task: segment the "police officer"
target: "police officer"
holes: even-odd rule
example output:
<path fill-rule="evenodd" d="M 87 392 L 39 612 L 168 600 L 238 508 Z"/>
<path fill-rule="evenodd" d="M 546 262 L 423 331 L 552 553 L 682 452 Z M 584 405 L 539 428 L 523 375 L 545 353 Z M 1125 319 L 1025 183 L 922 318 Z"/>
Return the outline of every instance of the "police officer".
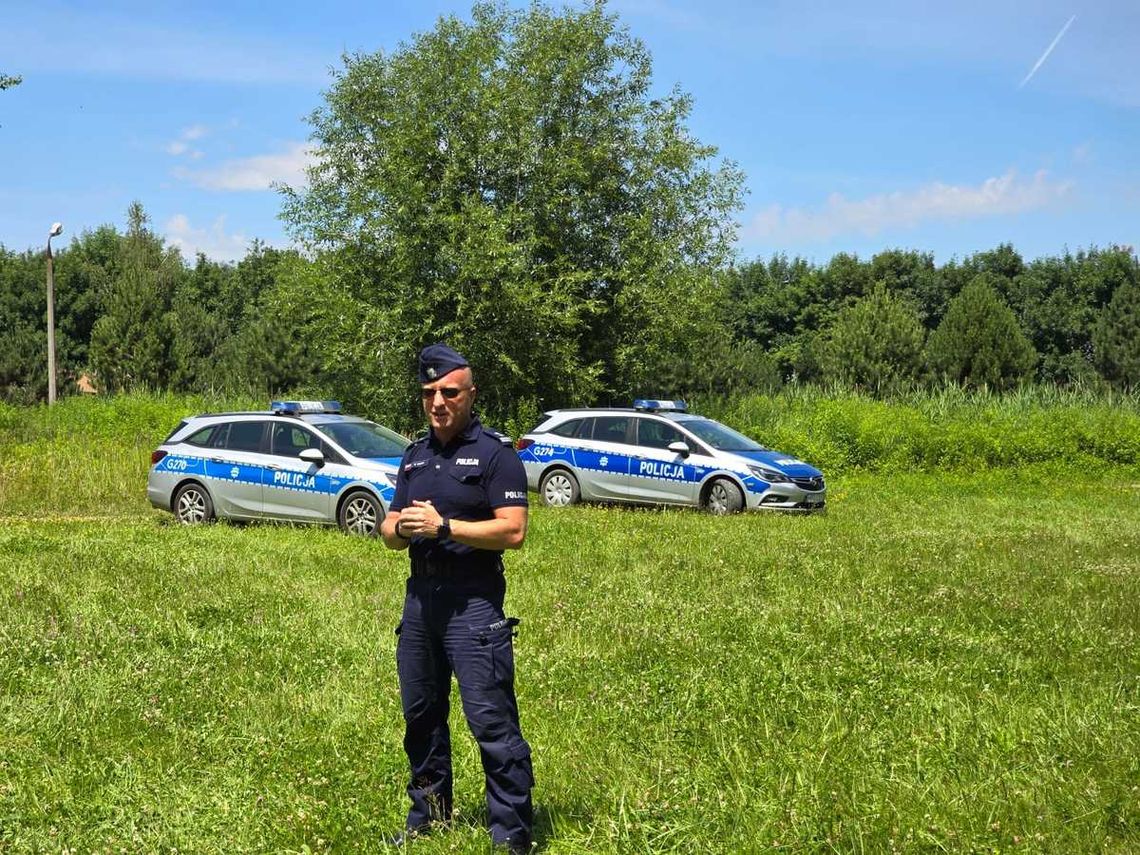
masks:
<path fill-rule="evenodd" d="M 418 358 L 423 407 L 431 429 L 407 448 L 398 473 L 395 494 L 380 531 L 388 548 L 410 550 L 411 568 L 397 641 L 397 666 L 405 724 L 404 746 L 410 763 L 410 807 L 404 831 L 390 841 L 398 845 L 450 818 L 452 807 L 452 770 L 448 721 L 451 674 L 456 675 L 466 720 L 479 746 L 485 777 L 487 811 L 492 842 L 516 854 L 529 850 L 532 838 L 532 772 L 530 750 L 521 733 L 514 689 L 512 636 L 518 620 L 504 616 L 503 550 L 522 547 L 527 527 L 527 484 L 522 463 L 503 437 L 483 427 L 473 410 L 476 390 L 468 361 L 444 343 L 425 347 Z"/>

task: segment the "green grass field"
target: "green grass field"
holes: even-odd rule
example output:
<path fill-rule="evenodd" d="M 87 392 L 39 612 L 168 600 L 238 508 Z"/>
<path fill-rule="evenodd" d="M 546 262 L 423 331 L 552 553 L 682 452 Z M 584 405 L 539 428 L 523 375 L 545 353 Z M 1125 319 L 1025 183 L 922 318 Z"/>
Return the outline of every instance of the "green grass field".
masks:
<path fill-rule="evenodd" d="M 1140 470 L 1103 465 L 1090 470 L 1051 463 L 1005 469 L 907 474 L 843 472 L 831 478 L 830 511 L 814 518 L 762 515 L 713 518 L 693 512 L 584 507 L 534 511 L 527 546 L 509 557 L 508 612 L 523 618 L 516 649 L 523 729 L 533 747 L 540 851 L 558 853 L 653 852 L 1140 852 Z M 10 410 L 0 427 L 0 852 L 378 852 L 378 839 L 403 821 L 405 773 L 393 636 L 406 574 L 406 557 L 332 530 L 265 525 L 182 528 L 146 505 L 140 473 L 151 446 L 174 424 L 160 406 L 152 418 L 133 414 L 79 442 L 71 416 L 49 435 L 29 435 Z M 486 852 L 478 752 L 455 713 L 458 814 L 454 830 L 408 849 L 421 853 Z"/>

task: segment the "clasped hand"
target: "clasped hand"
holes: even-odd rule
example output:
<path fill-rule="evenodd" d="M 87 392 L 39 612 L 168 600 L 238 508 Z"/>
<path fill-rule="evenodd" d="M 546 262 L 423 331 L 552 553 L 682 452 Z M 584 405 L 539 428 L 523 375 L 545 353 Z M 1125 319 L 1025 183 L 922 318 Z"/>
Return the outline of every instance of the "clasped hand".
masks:
<path fill-rule="evenodd" d="M 430 500 L 424 501 L 413 500 L 412 504 L 401 511 L 398 523 L 398 531 L 406 538 L 417 536 L 436 539 L 443 519 Z"/>

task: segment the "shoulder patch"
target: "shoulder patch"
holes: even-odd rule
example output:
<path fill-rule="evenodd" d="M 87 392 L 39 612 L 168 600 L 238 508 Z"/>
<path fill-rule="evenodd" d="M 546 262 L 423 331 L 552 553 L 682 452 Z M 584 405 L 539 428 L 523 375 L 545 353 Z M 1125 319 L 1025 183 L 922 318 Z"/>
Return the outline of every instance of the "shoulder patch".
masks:
<path fill-rule="evenodd" d="M 484 427 L 483 429 L 484 433 L 499 441 L 502 444 L 506 446 L 512 446 L 513 442 L 512 438 L 497 431 Z"/>

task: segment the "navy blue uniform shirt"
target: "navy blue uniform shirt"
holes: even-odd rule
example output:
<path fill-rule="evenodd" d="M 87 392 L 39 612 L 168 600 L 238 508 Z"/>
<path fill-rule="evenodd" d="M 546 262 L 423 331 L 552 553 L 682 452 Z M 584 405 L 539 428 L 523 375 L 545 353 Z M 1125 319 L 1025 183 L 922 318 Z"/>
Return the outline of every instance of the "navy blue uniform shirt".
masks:
<path fill-rule="evenodd" d="M 518 454 L 496 434 L 484 428 L 476 416 L 472 416 L 471 423 L 445 446 L 441 446 L 432 431 L 412 443 L 406 450 L 402 460 L 389 510 L 397 512 L 411 505 L 413 500 L 430 501 L 444 519 L 476 521 L 493 519 L 496 507 L 528 506 L 526 473 Z M 413 558 L 450 563 L 465 560 L 478 564 L 500 558 L 503 550 L 485 550 L 452 541 L 440 542 L 434 539 L 414 537 L 409 547 Z"/>

